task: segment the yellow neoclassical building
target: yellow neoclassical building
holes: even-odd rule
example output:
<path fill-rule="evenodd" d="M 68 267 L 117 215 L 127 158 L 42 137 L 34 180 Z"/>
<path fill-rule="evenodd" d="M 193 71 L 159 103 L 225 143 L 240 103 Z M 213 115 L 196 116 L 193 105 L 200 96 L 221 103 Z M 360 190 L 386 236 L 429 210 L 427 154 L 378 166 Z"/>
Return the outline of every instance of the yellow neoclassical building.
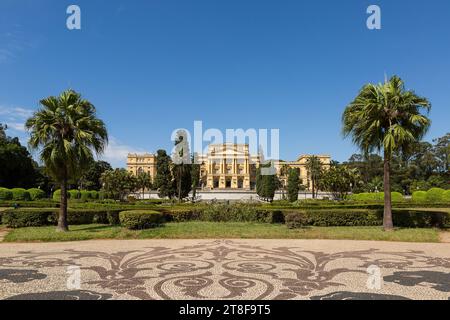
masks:
<path fill-rule="evenodd" d="M 226 143 L 222 144 L 213 144 L 209 145 L 207 154 L 199 155 L 197 159 L 201 165 L 200 169 L 201 183 L 202 190 L 254 190 L 256 182 L 256 171 L 261 163 L 261 157 L 256 154 L 250 154 L 248 144 L 241 144 Z M 140 172 L 145 172 L 149 173 L 153 180 L 156 175 L 156 155 L 147 153 L 145 154 L 128 154 L 127 163 L 128 171 L 136 175 Z M 306 163 L 312 155 L 301 155 L 296 161 L 289 161 L 277 160 L 273 162 L 277 174 L 282 183 L 286 183 L 287 178 L 284 174 L 283 168 L 298 168 L 302 182 L 305 186 L 309 186 L 309 180 Z M 324 167 L 328 167 L 331 161 L 330 156 L 326 155 L 315 155 L 321 162 Z"/>

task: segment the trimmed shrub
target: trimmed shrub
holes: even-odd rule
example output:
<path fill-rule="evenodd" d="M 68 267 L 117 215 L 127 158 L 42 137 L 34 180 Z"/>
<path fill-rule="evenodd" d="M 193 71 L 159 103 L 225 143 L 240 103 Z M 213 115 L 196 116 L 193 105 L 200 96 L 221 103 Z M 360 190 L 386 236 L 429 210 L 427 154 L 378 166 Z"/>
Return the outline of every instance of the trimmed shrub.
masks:
<path fill-rule="evenodd" d="M 348 197 L 349 200 L 355 201 L 368 202 L 375 201 L 379 202 L 384 201 L 384 192 L 377 192 L 375 193 L 367 193 L 353 194 Z M 391 192 L 391 198 L 393 202 L 401 202 L 405 200 L 402 194 L 398 192 Z"/>
<path fill-rule="evenodd" d="M 26 190 L 22 188 L 15 188 L 11 189 L 13 196 L 12 200 L 21 201 L 27 201 L 31 200 L 30 193 Z"/>
<path fill-rule="evenodd" d="M 305 227 L 308 223 L 308 218 L 305 212 L 297 211 L 293 211 L 295 212 L 290 212 L 286 213 L 285 219 L 286 225 L 289 229 L 293 229 Z"/>
<path fill-rule="evenodd" d="M 91 199 L 91 192 L 86 190 L 81 190 L 79 194 L 79 197 L 81 201 L 86 202 L 90 199 Z"/>
<path fill-rule="evenodd" d="M 382 212 L 375 210 L 340 210 L 337 209 L 333 210 L 315 210 L 307 211 L 308 224 L 314 226 L 376 226 L 382 224 Z"/>
<path fill-rule="evenodd" d="M 430 227 L 441 228 L 445 227 L 450 221 L 449 213 L 441 212 L 435 212 L 415 210 L 393 210 L 393 218 L 394 226 L 398 227 L 419 228 L 426 228 Z"/>
<path fill-rule="evenodd" d="M 404 197 L 403 196 L 400 192 L 391 192 L 391 200 L 394 202 L 400 202 L 405 201 Z"/>
<path fill-rule="evenodd" d="M 32 188 L 27 190 L 29 192 L 31 200 L 33 200 L 33 201 L 45 198 L 45 196 L 46 196 L 44 191 L 40 189 L 36 188 Z"/>
<path fill-rule="evenodd" d="M 90 192 L 90 198 L 95 200 L 98 199 L 99 199 L 99 192 L 94 190 L 88 192 Z"/>
<path fill-rule="evenodd" d="M 2 223 L 6 225 L 7 227 L 12 228 L 32 227 L 36 227 L 48 225 L 52 225 L 52 221 L 51 217 L 56 213 L 51 209 L 35 209 L 37 210 L 29 209 L 11 209 L 3 212 L 2 219 Z"/>
<path fill-rule="evenodd" d="M 12 191 L 6 188 L 0 188 L 0 200 L 11 200 L 13 199 L 13 195 Z"/>
<path fill-rule="evenodd" d="M 80 199 L 80 191 L 75 189 L 71 189 L 73 190 L 69 190 L 68 193 L 69 195 L 70 193 L 70 199 Z"/>
<path fill-rule="evenodd" d="M 53 209 L 28 208 L 26 209 L 16 209 L 6 210 L 2 218 L 3 223 L 12 228 L 29 227 L 35 227 L 49 225 L 56 225 L 58 219 L 59 211 L 57 208 Z M 119 214 L 120 210 L 91 210 L 69 209 L 67 214 L 68 224 L 71 225 L 90 224 L 94 223 L 101 224 L 119 224 Z"/>
<path fill-rule="evenodd" d="M 122 211 L 119 215 L 120 223 L 122 226 L 132 230 L 138 230 L 152 228 L 157 227 L 163 224 L 164 222 L 163 214 L 160 212 L 149 210 L 133 210 L 129 211 Z"/>
<path fill-rule="evenodd" d="M 450 190 L 446 190 L 443 194 L 443 201 L 445 202 L 449 202 L 450 204 Z"/>
<path fill-rule="evenodd" d="M 442 202 L 445 190 L 440 188 L 430 188 L 426 193 L 426 201 L 429 202 Z"/>
<path fill-rule="evenodd" d="M 201 210 L 189 209 L 176 209 L 168 211 L 163 211 L 164 219 L 165 221 L 172 222 L 184 222 L 196 220 L 200 220 L 201 216 Z"/>
<path fill-rule="evenodd" d="M 57 190 L 55 190 L 52 197 L 54 199 L 52 200 L 59 201 L 60 201 L 61 195 L 61 190 L 59 189 Z M 70 193 L 67 193 L 68 200 L 70 197 Z"/>
<path fill-rule="evenodd" d="M 417 202 L 424 202 L 426 201 L 426 197 L 427 193 L 426 191 L 416 191 L 412 193 L 412 201 Z"/>

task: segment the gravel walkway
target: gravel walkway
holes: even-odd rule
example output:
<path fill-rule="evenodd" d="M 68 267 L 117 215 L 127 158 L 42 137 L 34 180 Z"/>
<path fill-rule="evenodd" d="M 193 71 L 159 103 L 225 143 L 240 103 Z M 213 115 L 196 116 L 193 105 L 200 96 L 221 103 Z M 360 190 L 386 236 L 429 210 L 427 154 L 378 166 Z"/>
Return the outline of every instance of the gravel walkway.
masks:
<path fill-rule="evenodd" d="M 450 244 L 429 244 L 357 241 L 300 240 L 103 240 L 77 242 L 20 244 L 0 243 L 0 298 L 25 299 L 255 299 L 450 299 Z"/>

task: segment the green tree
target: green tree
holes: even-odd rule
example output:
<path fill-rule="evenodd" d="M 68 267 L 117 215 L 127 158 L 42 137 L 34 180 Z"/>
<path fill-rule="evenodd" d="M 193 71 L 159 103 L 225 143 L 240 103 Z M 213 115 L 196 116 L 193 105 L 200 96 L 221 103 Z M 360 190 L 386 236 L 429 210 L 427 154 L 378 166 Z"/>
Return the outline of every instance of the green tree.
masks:
<path fill-rule="evenodd" d="M 308 174 L 308 177 L 311 183 L 312 198 L 315 199 L 317 195 L 317 186 L 318 186 L 322 171 L 322 166 L 321 162 L 319 158 L 315 156 L 310 156 L 307 160 L 306 162 L 306 166 Z"/>
<path fill-rule="evenodd" d="M 26 147 L 22 146 L 17 137 L 13 138 L 7 136 L 6 133 L 7 126 L 0 124 L 0 186 L 8 188 L 13 188 L 17 187 L 24 188 L 30 188 L 36 186 L 36 182 L 38 174 L 37 169 L 37 164 L 32 158 Z"/>
<path fill-rule="evenodd" d="M 162 198 L 168 197 L 171 198 L 175 195 L 175 189 L 174 189 L 172 173 L 171 169 L 172 163 L 171 158 L 167 154 L 165 150 L 158 150 L 156 158 L 156 175 L 154 181 L 154 187 L 158 192 L 159 197 Z"/>
<path fill-rule="evenodd" d="M 137 181 L 136 177 L 125 169 L 121 168 L 122 169 L 118 169 L 110 170 L 104 172 L 101 176 L 102 190 L 112 196 L 113 199 L 123 201 L 126 195 L 136 190 L 137 188 Z"/>
<path fill-rule="evenodd" d="M 438 138 L 432 141 L 435 143 L 434 150 L 438 163 L 439 172 L 446 174 L 448 177 L 450 170 L 450 166 L 449 168 L 450 160 L 450 133 L 447 133 L 445 136 Z"/>
<path fill-rule="evenodd" d="M 26 121 L 26 127 L 30 133 L 29 145 L 33 149 L 41 149 L 40 156 L 47 169 L 59 183 L 61 188 L 61 196 L 58 226 L 58 231 L 68 231 L 67 214 L 67 181 L 86 169 L 86 165 L 92 161 L 93 153 L 101 154 L 106 146 L 108 138 L 106 127 L 102 121 L 96 117 L 96 109 L 90 102 L 82 98 L 80 94 L 69 89 L 57 97 L 51 96 L 40 101 L 41 107 L 33 116 Z"/>
<path fill-rule="evenodd" d="M 422 109 L 429 111 L 431 106 L 428 100 L 417 95 L 412 91 L 407 91 L 402 80 L 395 75 L 390 80 L 378 85 L 368 84 L 363 87 L 354 101 L 347 106 L 342 117 L 344 136 L 352 136 L 353 141 L 363 152 L 368 153 L 374 150 L 383 151 L 384 157 L 384 215 L 383 224 L 385 230 L 393 230 L 390 176 L 392 156 L 393 152 L 407 148 L 413 143 L 419 141 L 427 131 L 430 125 L 430 120 L 421 113 Z"/>
<path fill-rule="evenodd" d="M 146 189 L 150 190 L 152 187 L 152 182 L 150 174 L 146 172 L 138 172 L 137 176 L 136 177 L 136 188 L 141 191 L 142 191 L 142 199 L 144 199 L 145 191 Z"/>
<path fill-rule="evenodd" d="M 300 181 L 299 170 L 296 168 L 290 168 L 289 171 L 287 185 L 288 194 L 288 198 L 290 202 L 294 202 L 298 200 L 298 194 L 300 190 Z"/>
<path fill-rule="evenodd" d="M 175 151 L 173 155 L 173 160 L 174 164 L 172 168 L 174 180 L 173 180 L 177 195 L 178 201 L 180 201 L 188 196 L 192 188 L 191 166 L 192 164 L 186 132 L 184 130 L 180 130 L 177 132 L 177 136 L 175 140 Z"/>
<path fill-rule="evenodd" d="M 319 182 L 319 186 L 321 190 L 331 193 L 335 199 L 344 199 L 347 194 L 351 192 L 353 188 L 357 183 L 359 179 L 359 175 L 356 169 L 351 169 L 343 165 L 332 165 L 329 169 L 322 172 L 321 178 Z"/>
<path fill-rule="evenodd" d="M 270 171 L 273 171 L 271 169 L 272 162 L 267 164 L 261 164 L 257 170 L 256 175 L 256 186 L 257 194 L 265 201 L 272 202 L 274 198 L 276 191 L 280 184 L 276 175 L 274 171 L 272 174 L 267 174 L 267 172 L 264 172 L 266 174 L 262 174 L 262 169 L 266 168 Z"/>
<path fill-rule="evenodd" d="M 108 162 L 104 161 L 92 161 L 89 165 L 87 169 L 83 174 L 78 182 L 80 189 L 87 190 L 100 190 L 102 186 L 100 180 L 101 176 L 104 172 L 112 170 L 111 166 Z"/>

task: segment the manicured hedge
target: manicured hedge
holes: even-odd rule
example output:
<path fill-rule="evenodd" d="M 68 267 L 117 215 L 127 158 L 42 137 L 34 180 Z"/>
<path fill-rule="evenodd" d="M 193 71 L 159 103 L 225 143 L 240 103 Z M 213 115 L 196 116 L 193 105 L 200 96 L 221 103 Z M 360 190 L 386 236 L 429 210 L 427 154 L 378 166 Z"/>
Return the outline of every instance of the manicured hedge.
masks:
<path fill-rule="evenodd" d="M 155 211 L 149 210 L 133 210 L 129 211 L 123 211 L 119 213 L 120 224 L 124 227 L 129 229 L 136 230 L 152 228 L 160 226 L 164 223 L 164 218 L 163 213 Z"/>
<path fill-rule="evenodd" d="M 412 193 L 412 201 L 415 202 L 424 202 L 426 201 L 426 197 L 427 193 L 426 191 L 416 191 Z"/>
<path fill-rule="evenodd" d="M 6 188 L 0 188 L 0 200 L 4 201 L 5 200 L 11 200 L 13 199 L 13 195 L 12 191 Z"/>
<path fill-rule="evenodd" d="M 256 207 L 246 204 L 234 204 L 230 205 L 222 204 L 213 204 L 206 206 L 202 205 L 184 208 L 164 209 L 162 211 L 166 220 L 166 221 L 181 222 L 197 220 L 201 221 L 218 222 L 227 222 L 231 221 L 236 222 L 256 222 L 279 223 L 284 223 L 284 215 L 282 210 L 273 210 Z"/>
<path fill-rule="evenodd" d="M 446 202 L 450 203 L 450 190 L 446 190 L 443 194 L 443 201 Z"/>
<path fill-rule="evenodd" d="M 38 200 L 45 198 L 45 192 L 43 190 L 36 188 L 32 188 L 27 190 L 29 192 L 31 200 L 33 201 Z"/>
<path fill-rule="evenodd" d="M 428 190 L 426 196 L 426 201 L 429 202 L 439 202 L 443 201 L 443 197 L 445 190 L 440 188 L 432 188 Z"/>
<path fill-rule="evenodd" d="M 382 214 L 380 210 L 314 210 L 306 211 L 307 217 L 308 225 L 317 226 L 376 226 L 382 224 Z"/>
<path fill-rule="evenodd" d="M 87 200 L 91 199 L 91 195 L 90 191 L 85 190 L 81 190 L 79 193 L 79 199 L 84 202 L 89 201 Z"/>
<path fill-rule="evenodd" d="M 4 211 L 2 217 L 2 223 L 11 228 L 30 227 L 36 227 L 48 225 L 57 225 L 59 210 L 52 208 L 25 208 L 23 209 L 12 209 Z M 118 224 L 119 220 L 118 216 L 120 211 L 108 210 L 109 211 L 91 210 L 85 210 L 69 209 L 67 216 L 69 226 L 70 225 L 89 224 L 95 223 L 104 224 Z"/>
<path fill-rule="evenodd" d="M 384 192 L 379 192 L 375 193 L 367 193 L 353 194 L 348 197 L 349 200 L 358 201 L 384 201 Z M 405 201 L 405 199 L 401 193 L 397 192 L 391 192 L 391 198 L 393 202 L 400 202 Z"/>
<path fill-rule="evenodd" d="M 28 201 L 31 199 L 30 194 L 28 191 L 22 188 L 15 188 L 11 189 L 13 196 L 12 200 L 19 201 Z"/>
<path fill-rule="evenodd" d="M 52 224 L 51 218 L 54 214 L 54 209 L 19 209 L 15 210 L 13 209 L 4 211 L 2 217 L 2 223 L 10 228 L 33 227 L 38 227 Z"/>
<path fill-rule="evenodd" d="M 307 225 L 308 223 L 308 218 L 305 212 L 295 211 L 297 212 L 288 212 L 285 217 L 286 226 L 290 229 L 294 229 L 303 227 Z"/>
<path fill-rule="evenodd" d="M 41 199 L 43 200 L 29 201 L 15 201 L 11 200 L 5 201 L 0 201 L 0 207 L 13 207 L 17 204 L 19 207 L 28 208 L 54 208 L 59 207 L 59 201 L 55 201 L 47 199 Z"/>
<path fill-rule="evenodd" d="M 69 190 L 68 193 L 70 195 L 70 199 L 80 199 L 80 191 L 75 189 L 71 189 L 73 190 Z"/>

